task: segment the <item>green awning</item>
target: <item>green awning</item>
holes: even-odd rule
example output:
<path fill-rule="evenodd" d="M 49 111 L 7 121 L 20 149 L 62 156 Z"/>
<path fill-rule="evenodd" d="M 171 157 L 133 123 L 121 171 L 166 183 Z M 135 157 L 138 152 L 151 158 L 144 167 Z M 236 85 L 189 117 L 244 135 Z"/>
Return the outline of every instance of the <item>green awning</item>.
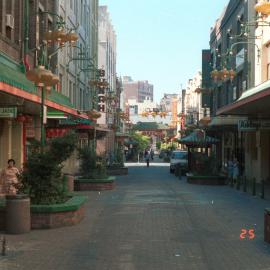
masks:
<path fill-rule="evenodd" d="M 0 53 L 0 82 L 2 82 L 20 89 L 32 94 L 38 95 L 38 91 L 36 87 L 32 82 L 27 79 L 25 73 L 25 69 L 23 63 L 19 64 L 7 56 L 2 53 Z M 48 99 L 56 103 L 72 108 L 74 108 L 74 107 L 69 98 L 53 89 L 52 89 L 49 95 L 48 94 Z"/>
<path fill-rule="evenodd" d="M 52 119 L 65 119 L 67 118 L 67 114 L 63 112 L 55 110 L 51 110 L 47 112 L 47 118 Z"/>
<path fill-rule="evenodd" d="M 218 143 L 219 141 L 218 139 L 205 135 L 205 132 L 201 130 L 195 130 L 189 135 L 181 139 L 178 139 L 178 142 L 185 145 L 193 147 L 203 147 Z"/>
<path fill-rule="evenodd" d="M 19 65 L 11 59 L 1 53 L 0 54 L 0 81 L 2 82 L 21 89 L 34 94 L 37 94 L 37 90 L 34 84 L 26 78 L 24 71 L 24 66 L 23 64 Z"/>
<path fill-rule="evenodd" d="M 96 123 L 88 119 L 76 118 L 77 119 L 71 118 L 67 119 L 62 119 L 59 121 L 59 125 L 66 126 L 72 126 L 83 125 L 96 126 Z"/>

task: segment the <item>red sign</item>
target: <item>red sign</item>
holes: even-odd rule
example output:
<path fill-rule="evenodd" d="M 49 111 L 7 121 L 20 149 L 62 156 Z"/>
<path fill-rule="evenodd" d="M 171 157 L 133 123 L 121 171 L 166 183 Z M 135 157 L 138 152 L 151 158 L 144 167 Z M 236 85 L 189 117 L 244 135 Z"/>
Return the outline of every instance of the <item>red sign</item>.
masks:
<path fill-rule="evenodd" d="M 68 133 L 69 131 L 69 129 L 65 128 L 47 128 L 46 131 L 46 137 L 49 138 L 62 137 Z"/>
<path fill-rule="evenodd" d="M 181 130 L 185 129 L 185 116 L 183 113 L 181 116 Z"/>

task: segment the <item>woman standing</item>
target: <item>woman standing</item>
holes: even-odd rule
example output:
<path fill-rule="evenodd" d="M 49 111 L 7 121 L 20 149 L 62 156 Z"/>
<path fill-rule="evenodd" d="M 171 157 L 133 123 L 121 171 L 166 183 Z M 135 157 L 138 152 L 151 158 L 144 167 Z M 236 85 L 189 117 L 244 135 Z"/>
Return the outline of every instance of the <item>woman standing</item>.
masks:
<path fill-rule="evenodd" d="M 14 159 L 9 159 L 7 168 L 2 170 L 0 177 L 0 182 L 3 186 L 3 190 L 5 194 L 16 194 L 17 192 L 17 190 L 16 185 L 18 184 L 18 180 L 19 170 L 15 167 L 15 163 Z"/>

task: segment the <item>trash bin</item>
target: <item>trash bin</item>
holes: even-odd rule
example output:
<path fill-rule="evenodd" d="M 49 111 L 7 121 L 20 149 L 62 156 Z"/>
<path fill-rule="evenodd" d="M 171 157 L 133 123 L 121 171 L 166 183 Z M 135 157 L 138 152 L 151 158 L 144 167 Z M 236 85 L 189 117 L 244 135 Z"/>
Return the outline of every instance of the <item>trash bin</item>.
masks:
<path fill-rule="evenodd" d="M 70 174 L 64 174 L 64 175 L 67 179 L 67 188 L 68 192 L 74 192 L 74 175 Z"/>
<path fill-rule="evenodd" d="M 30 232 L 31 228 L 30 204 L 30 198 L 26 195 L 7 195 L 6 198 L 6 232 L 10 234 L 21 234 Z"/>

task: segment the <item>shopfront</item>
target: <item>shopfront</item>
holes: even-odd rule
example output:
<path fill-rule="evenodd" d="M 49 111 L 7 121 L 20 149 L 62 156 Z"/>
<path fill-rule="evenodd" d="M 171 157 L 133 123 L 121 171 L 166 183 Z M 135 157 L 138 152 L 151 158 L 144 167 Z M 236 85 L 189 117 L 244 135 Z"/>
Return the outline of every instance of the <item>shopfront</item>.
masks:
<path fill-rule="evenodd" d="M 244 147 L 244 174 L 247 178 L 251 179 L 255 178 L 257 182 L 261 182 L 263 180 L 270 182 L 270 113 L 269 109 L 270 99 L 270 81 L 266 81 L 266 82 L 243 93 L 239 100 L 225 107 L 218 111 L 218 115 L 237 115 L 247 117 L 238 121 L 238 133 L 241 138 L 242 143 Z"/>

